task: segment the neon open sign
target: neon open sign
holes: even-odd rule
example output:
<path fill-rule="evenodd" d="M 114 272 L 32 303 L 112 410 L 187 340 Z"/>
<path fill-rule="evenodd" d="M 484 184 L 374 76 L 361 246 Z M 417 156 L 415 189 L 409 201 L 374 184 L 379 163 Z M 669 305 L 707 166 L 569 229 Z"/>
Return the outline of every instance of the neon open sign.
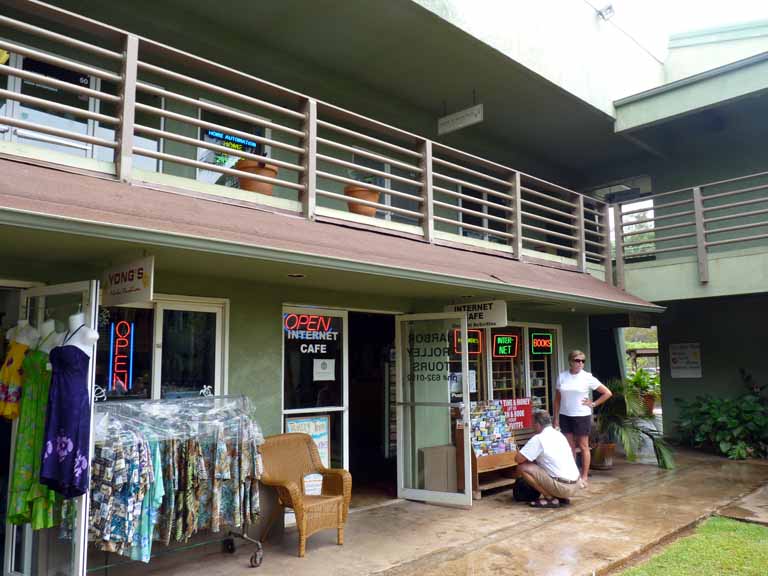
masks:
<path fill-rule="evenodd" d="M 285 329 L 291 331 L 326 332 L 330 331 L 332 318 L 327 316 L 311 314 L 302 314 L 290 313 L 284 315 L 284 325 Z"/>
<path fill-rule="evenodd" d="M 553 336 L 549 333 L 531 333 L 531 353 L 534 355 L 551 355 L 553 352 Z"/>
<path fill-rule="evenodd" d="M 116 323 L 111 323 L 110 330 L 110 349 L 108 390 L 126 392 L 132 389 L 133 383 L 133 372 L 134 324 L 123 320 Z"/>

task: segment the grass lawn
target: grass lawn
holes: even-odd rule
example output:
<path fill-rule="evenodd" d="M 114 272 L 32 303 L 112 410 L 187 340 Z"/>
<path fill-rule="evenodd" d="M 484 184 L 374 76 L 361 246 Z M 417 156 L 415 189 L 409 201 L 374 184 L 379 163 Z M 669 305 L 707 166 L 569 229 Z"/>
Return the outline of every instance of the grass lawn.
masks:
<path fill-rule="evenodd" d="M 717 517 L 713 517 L 702 523 L 693 535 L 682 539 L 672 544 L 661 553 L 645 563 L 624 572 L 620 576 L 707 576 L 711 575 L 744 576 L 765 576 L 768 572 L 768 527 Z"/>

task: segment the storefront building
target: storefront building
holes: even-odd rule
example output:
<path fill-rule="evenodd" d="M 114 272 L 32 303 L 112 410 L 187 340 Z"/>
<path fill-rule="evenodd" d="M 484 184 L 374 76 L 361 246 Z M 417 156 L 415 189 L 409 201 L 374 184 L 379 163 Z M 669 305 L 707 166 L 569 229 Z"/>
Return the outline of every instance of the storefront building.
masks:
<path fill-rule="evenodd" d="M 97 416 L 100 404 L 181 402 L 202 396 L 247 397 L 264 435 L 297 430 L 313 432 L 330 466 L 350 469 L 359 505 L 399 497 L 471 507 L 471 459 L 509 451 L 528 436 L 532 409 L 551 410 L 555 383 L 569 349 L 590 350 L 589 323 L 592 316 L 661 310 L 612 286 L 608 214 L 605 204 L 543 179 L 478 157 L 106 26 L 21 3 L 19 19 L 6 18 L 1 38 L 0 149 L 0 204 L 0 312 L 3 332 L 24 321 L 39 329 L 52 320 L 58 334 L 77 329 L 70 319 L 84 313 L 84 325 L 99 333 L 89 363 L 88 390 Z M 138 573 L 155 566 L 96 549 L 88 541 L 90 494 L 75 499 L 73 530 L 63 535 L 58 524 L 34 531 L 29 524 L 5 524 L 4 574 Z M 473 416 L 491 408 L 511 411 L 506 432 L 485 440 L 471 430 Z M 3 420 L 4 478 L 12 474 L 18 424 Z M 174 545 L 182 562 L 195 558 L 195 545 L 217 540 L 204 530 Z M 97 45 L 68 37 L 73 25 L 105 40 Z M 348 187 L 358 185 L 377 194 L 348 202 Z M 91 422 L 92 436 L 98 439 L 102 420 Z M 247 188 L 253 182 L 268 185 L 268 193 Z M 117 299 L 112 289 L 129 286 Z M 242 159 L 262 164 L 247 169 Z"/>

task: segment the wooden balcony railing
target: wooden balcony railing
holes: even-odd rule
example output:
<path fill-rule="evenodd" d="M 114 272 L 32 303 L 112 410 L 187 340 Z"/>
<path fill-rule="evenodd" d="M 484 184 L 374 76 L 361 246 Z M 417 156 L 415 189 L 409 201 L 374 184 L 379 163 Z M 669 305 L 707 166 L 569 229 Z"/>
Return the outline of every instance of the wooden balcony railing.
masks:
<path fill-rule="evenodd" d="M 614 206 L 617 282 L 624 288 L 624 266 L 635 263 L 653 261 L 663 264 L 677 257 L 697 257 L 699 282 L 709 282 L 709 256 L 726 250 L 751 249 L 768 250 L 768 172 L 762 172 L 653 195 L 644 199 L 622 202 Z"/>
<path fill-rule="evenodd" d="M 49 6 L 29 1 L 15 0 L 14 11 L 0 17 L 0 48 L 11 56 L 0 68 L 0 144 L 12 153 L 40 157 L 49 162 L 70 163 L 108 173 L 125 182 L 144 181 L 186 188 L 299 213 L 310 219 L 341 219 L 413 235 L 428 242 L 469 245 L 518 259 L 541 259 L 584 272 L 591 268 L 612 279 L 608 207 L 602 202 L 514 169 L 432 141 L 226 67 Z M 248 181 L 267 184 L 271 197 L 243 190 Z M 254 172 L 239 159 L 269 165 L 271 171 Z M 349 197 L 353 186 L 372 192 L 366 197 Z"/>

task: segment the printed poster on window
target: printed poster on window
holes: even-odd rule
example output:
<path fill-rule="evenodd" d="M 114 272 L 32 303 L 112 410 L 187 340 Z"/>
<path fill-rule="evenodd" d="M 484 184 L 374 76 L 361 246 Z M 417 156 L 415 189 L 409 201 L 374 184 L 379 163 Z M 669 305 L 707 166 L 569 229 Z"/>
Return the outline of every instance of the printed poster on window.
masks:
<path fill-rule="evenodd" d="M 676 343 L 670 345 L 670 366 L 672 378 L 702 378 L 701 347 L 700 343 Z"/>

